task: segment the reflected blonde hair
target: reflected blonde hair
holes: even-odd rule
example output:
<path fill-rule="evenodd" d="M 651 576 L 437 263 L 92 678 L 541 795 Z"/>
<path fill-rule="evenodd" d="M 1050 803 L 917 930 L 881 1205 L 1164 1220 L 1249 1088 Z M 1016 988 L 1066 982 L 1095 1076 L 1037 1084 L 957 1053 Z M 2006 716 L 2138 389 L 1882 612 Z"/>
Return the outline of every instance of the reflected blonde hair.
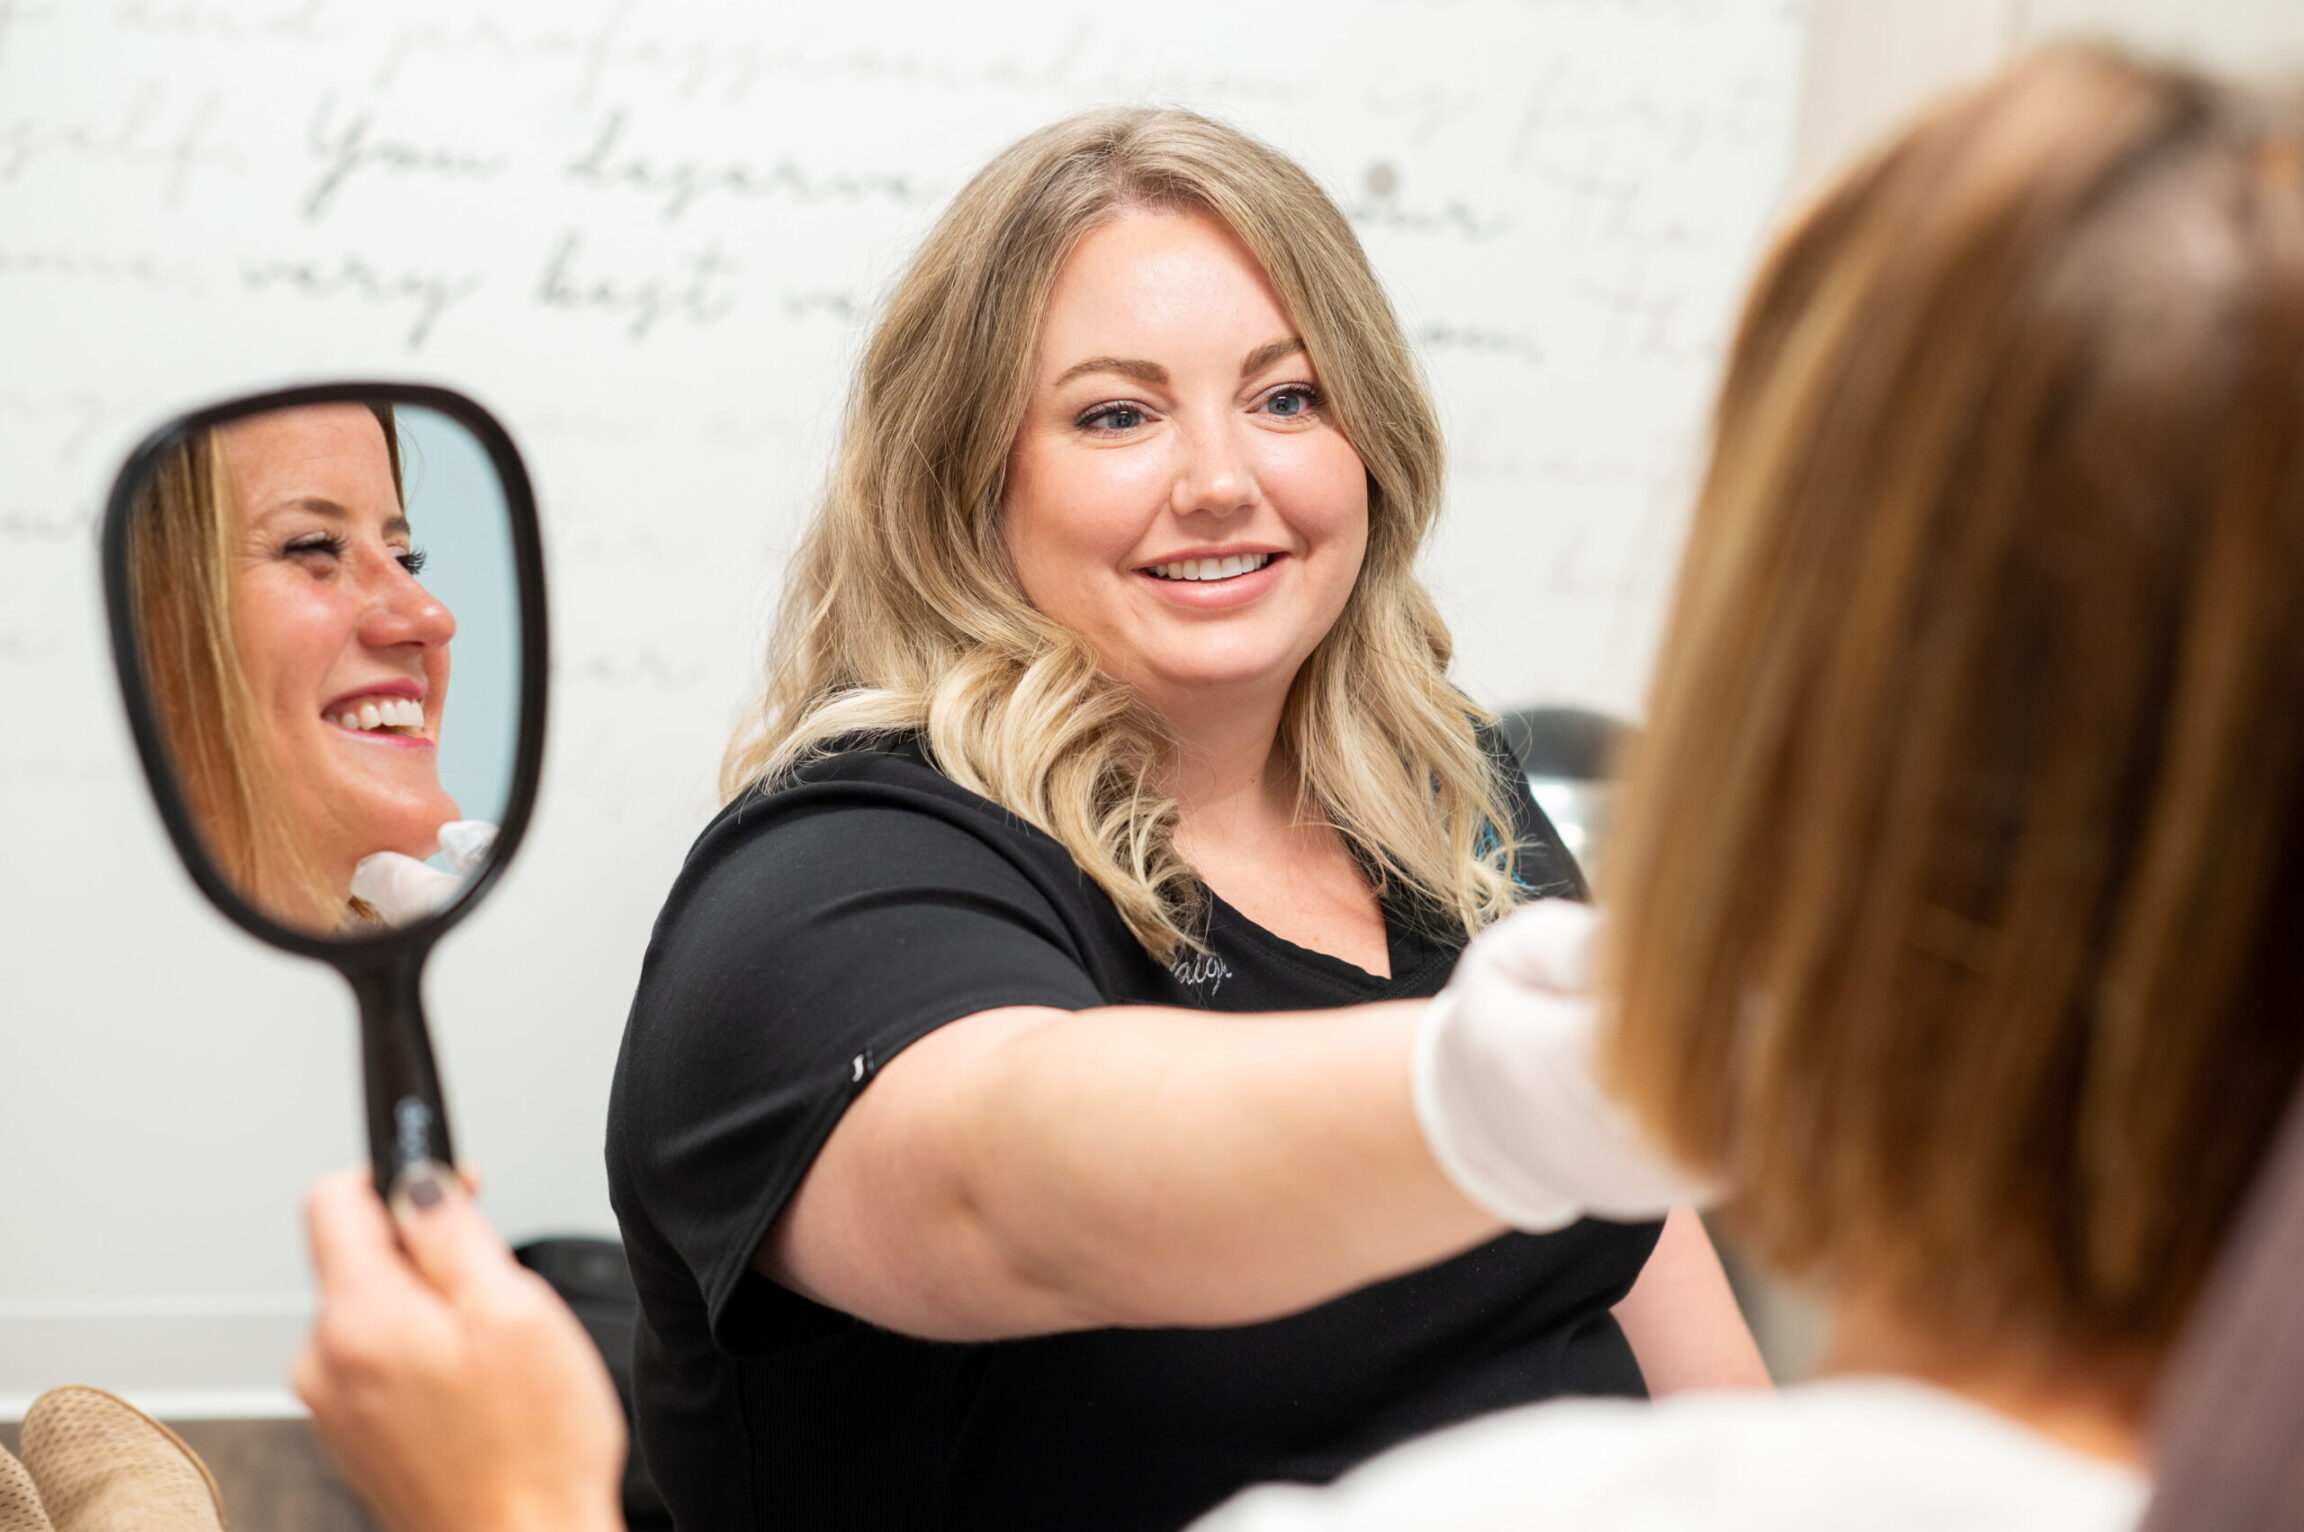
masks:
<path fill-rule="evenodd" d="M 1736 1189 L 1735 1220 L 1769 1262 L 1892 1316 L 1948 1355 L 2149 1375 L 2194 1298 L 2304 1060 L 2304 181 L 2304 114 L 2297 105 L 2094 49 L 2046 53 L 1934 114 L 1841 182 L 1781 239 L 1749 298 L 1718 407 L 1714 449 L 1604 891 L 1615 910 L 1606 969 L 1622 1010 L 1610 1044 L 1617 1081 L 1677 1155 Z"/>
<path fill-rule="evenodd" d="M 1131 209 L 1202 212 L 1225 224 L 1261 264 L 1305 343 L 1333 419 L 1358 452 L 1370 480 L 1366 563 L 1340 617 L 1300 671 L 1286 704 L 1279 742 L 1299 773 L 1302 812 L 1331 822 L 1386 887 L 1408 893 L 1469 934 L 1513 904 L 1512 842 L 1506 786 L 1473 733 L 1483 714 L 1448 684 L 1449 634 L 1411 568 L 1440 504 L 1443 448 L 1414 357 L 1347 221 L 1300 167 L 1251 137 L 1186 111 L 1104 109 L 1056 123 L 1004 151 L 960 192 L 895 289 L 856 377 L 829 489 L 794 561 L 768 652 L 768 689 L 726 753 L 721 788 L 731 800 L 856 737 L 919 731 L 942 773 L 1056 838 L 1156 957 L 1196 944 L 1198 881 L 1171 844 L 1177 810 L 1160 786 L 1170 744 L 1158 719 L 1101 670 L 1089 644 L 1031 608 L 1011 571 L 998 528 L 1005 463 L 1026 409 L 1042 316 L 1059 269 L 1082 235 Z"/>
<path fill-rule="evenodd" d="M 129 579 L 142 669 L 175 779 L 210 860 L 224 881 L 282 924 L 322 934 L 374 917 L 373 909 L 333 884 L 279 785 L 283 772 L 248 684 L 235 625 L 233 546 L 241 531 L 220 430 L 197 430 L 159 458 L 134 499 L 128 537 Z M 401 463 L 391 406 L 371 405 L 382 426 L 396 494 L 401 488 Z"/>

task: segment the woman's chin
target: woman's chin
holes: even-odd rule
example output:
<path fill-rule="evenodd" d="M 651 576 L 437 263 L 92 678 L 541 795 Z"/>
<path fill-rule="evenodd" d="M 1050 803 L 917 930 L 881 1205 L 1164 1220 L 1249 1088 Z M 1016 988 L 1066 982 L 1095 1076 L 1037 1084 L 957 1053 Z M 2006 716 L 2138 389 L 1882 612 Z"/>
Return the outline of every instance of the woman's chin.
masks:
<path fill-rule="evenodd" d="M 395 852 L 421 861 L 438 852 L 440 827 L 461 817 L 456 803 L 443 792 L 385 806 L 365 817 L 357 827 L 346 825 L 345 845 L 356 848 L 351 860 L 380 852 Z"/>
<path fill-rule="evenodd" d="M 1302 657 L 1292 652 L 1275 653 L 1252 651 L 1239 653 L 1189 655 L 1183 663 L 1168 663 L 1151 670 L 1138 684 L 1149 701 L 1193 707 L 1219 702 L 1251 702 L 1261 697 L 1284 698 L 1302 666 Z"/>
<path fill-rule="evenodd" d="M 441 827 L 459 817 L 456 804 L 443 799 L 439 805 L 429 808 L 422 814 L 398 829 L 385 848 L 420 859 L 431 856 L 440 850 L 439 833 Z"/>

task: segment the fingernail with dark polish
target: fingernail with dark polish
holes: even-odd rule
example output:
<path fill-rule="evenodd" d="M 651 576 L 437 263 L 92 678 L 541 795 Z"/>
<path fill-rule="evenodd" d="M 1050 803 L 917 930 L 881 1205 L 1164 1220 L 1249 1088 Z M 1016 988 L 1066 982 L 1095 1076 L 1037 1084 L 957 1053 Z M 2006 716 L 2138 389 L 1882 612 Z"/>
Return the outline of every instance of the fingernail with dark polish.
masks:
<path fill-rule="evenodd" d="M 402 1171 L 396 1180 L 390 1202 L 395 1212 L 402 1214 L 428 1211 L 440 1205 L 447 1195 L 444 1177 L 448 1172 L 435 1161 L 427 1159 L 413 1162 Z"/>

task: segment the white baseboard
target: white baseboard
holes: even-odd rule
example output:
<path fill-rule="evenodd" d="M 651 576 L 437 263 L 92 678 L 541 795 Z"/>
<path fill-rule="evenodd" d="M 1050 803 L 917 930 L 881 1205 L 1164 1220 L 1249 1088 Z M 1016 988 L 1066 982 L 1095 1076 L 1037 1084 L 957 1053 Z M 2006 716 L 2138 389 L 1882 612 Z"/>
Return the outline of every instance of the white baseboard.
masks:
<path fill-rule="evenodd" d="M 308 1295 L 239 1297 L 148 1297 L 0 1300 L 0 1420 L 17 1420 L 36 1395 L 61 1383 L 86 1383 L 118 1394 L 163 1419 L 276 1418 L 302 1414 L 287 1386 L 288 1368 L 310 1324 L 313 1303 Z"/>
<path fill-rule="evenodd" d="M 167 1422 L 234 1420 L 302 1419 L 307 1411 L 286 1387 L 268 1390 L 167 1392 L 135 1391 L 120 1394 L 144 1413 Z M 0 1394 L 0 1424 L 21 1421 L 37 1394 Z"/>

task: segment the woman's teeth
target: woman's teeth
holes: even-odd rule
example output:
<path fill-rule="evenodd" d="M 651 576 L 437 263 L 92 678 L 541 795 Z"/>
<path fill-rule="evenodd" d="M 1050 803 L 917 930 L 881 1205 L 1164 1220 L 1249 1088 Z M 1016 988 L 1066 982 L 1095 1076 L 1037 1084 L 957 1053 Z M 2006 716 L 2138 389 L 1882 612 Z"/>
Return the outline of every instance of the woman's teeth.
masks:
<path fill-rule="evenodd" d="M 422 729 L 424 720 L 422 704 L 411 700 L 384 698 L 367 701 L 334 717 L 333 721 L 348 730 L 371 731 L 394 729 Z"/>
<path fill-rule="evenodd" d="M 1270 562 L 1275 555 L 1266 553 L 1181 561 L 1153 566 L 1148 571 L 1159 578 L 1172 580 L 1203 581 L 1226 579 L 1260 569 Z"/>

